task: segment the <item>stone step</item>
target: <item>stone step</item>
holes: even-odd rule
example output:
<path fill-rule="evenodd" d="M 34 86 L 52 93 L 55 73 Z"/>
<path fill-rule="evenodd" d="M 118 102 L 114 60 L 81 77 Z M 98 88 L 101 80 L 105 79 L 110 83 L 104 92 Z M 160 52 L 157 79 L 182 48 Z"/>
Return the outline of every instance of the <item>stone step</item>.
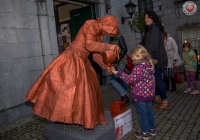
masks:
<path fill-rule="evenodd" d="M 107 124 L 103 125 L 98 125 L 92 130 L 84 129 L 83 126 L 79 125 L 73 125 L 61 123 L 52 123 L 47 125 L 46 129 L 47 135 L 47 139 L 50 140 L 115 140 L 116 138 L 115 133 L 115 129 L 114 120 L 111 116 L 111 115 L 110 111 L 105 111 L 105 119 L 107 120 Z"/>

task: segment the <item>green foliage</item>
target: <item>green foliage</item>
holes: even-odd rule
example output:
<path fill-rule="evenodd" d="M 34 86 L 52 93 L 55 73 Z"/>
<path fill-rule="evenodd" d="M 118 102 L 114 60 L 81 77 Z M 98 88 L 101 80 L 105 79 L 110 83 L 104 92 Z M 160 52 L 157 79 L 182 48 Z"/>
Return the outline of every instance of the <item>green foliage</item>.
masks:
<path fill-rule="evenodd" d="M 136 13 L 134 14 L 134 18 L 133 19 L 128 21 L 128 24 L 132 32 L 139 32 L 137 31 L 144 32 L 145 30 L 145 25 L 144 16 L 144 12 L 140 13 L 142 14 Z"/>

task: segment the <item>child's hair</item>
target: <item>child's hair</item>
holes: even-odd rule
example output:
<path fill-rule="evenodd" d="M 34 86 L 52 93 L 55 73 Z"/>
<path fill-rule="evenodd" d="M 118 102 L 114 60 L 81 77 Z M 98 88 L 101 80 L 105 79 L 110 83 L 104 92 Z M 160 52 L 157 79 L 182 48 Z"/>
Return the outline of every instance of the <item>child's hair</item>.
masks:
<path fill-rule="evenodd" d="M 189 42 L 188 41 L 183 43 L 183 48 L 188 47 L 190 51 L 192 48 Z"/>
<path fill-rule="evenodd" d="M 157 61 L 151 58 L 150 54 L 149 54 L 145 48 L 141 45 L 138 45 L 131 50 L 131 55 L 140 56 L 142 56 L 142 58 L 147 58 L 151 64 L 152 65 L 152 69 L 151 67 L 152 71 L 154 68 L 154 64 L 158 62 Z"/>

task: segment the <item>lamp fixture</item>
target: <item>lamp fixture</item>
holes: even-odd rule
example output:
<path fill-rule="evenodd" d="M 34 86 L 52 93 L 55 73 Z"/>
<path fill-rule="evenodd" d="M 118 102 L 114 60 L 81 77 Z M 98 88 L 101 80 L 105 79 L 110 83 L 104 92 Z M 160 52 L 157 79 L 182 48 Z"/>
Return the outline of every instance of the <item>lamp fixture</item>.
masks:
<path fill-rule="evenodd" d="M 131 0 L 129 0 L 129 2 L 125 5 L 124 6 L 126 9 L 127 14 L 131 15 L 129 16 L 131 17 L 121 17 L 122 23 L 123 25 L 125 21 L 130 18 L 132 19 L 132 15 L 135 13 L 135 9 L 137 5 L 135 5 L 135 4 L 131 2 Z"/>
<path fill-rule="evenodd" d="M 105 6 L 106 12 L 108 15 L 108 10 L 112 8 L 111 3 L 110 5 L 110 0 L 104 0 L 105 2 Z"/>

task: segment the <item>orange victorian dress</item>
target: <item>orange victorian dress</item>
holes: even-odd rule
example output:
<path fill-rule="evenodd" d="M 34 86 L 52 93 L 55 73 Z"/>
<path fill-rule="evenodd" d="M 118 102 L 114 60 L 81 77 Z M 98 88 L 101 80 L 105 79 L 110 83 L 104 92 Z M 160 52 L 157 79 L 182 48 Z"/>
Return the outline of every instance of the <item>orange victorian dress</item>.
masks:
<path fill-rule="evenodd" d="M 90 20 L 86 21 L 79 31 L 75 39 L 69 46 L 66 50 L 53 60 L 36 81 L 31 88 L 25 97 L 25 99 L 34 103 L 33 113 L 37 115 L 52 121 L 62 122 L 66 123 L 83 125 L 86 129 L 92 129 L 98 124 L 104 124 L 107 122 L 104 118 L 104 111 L 102 101 L 102 97 L 96 73 L 89 61 L 88 56 L 93 51 L 93 58 L 101 67 L 106 68 L 106 65 L 102 61 L 101 56 L 99 52 L 104 52 L 111 44 L 101 43 L 103 36 L 101 29 L 101 20 L 97 20 Z"/>

